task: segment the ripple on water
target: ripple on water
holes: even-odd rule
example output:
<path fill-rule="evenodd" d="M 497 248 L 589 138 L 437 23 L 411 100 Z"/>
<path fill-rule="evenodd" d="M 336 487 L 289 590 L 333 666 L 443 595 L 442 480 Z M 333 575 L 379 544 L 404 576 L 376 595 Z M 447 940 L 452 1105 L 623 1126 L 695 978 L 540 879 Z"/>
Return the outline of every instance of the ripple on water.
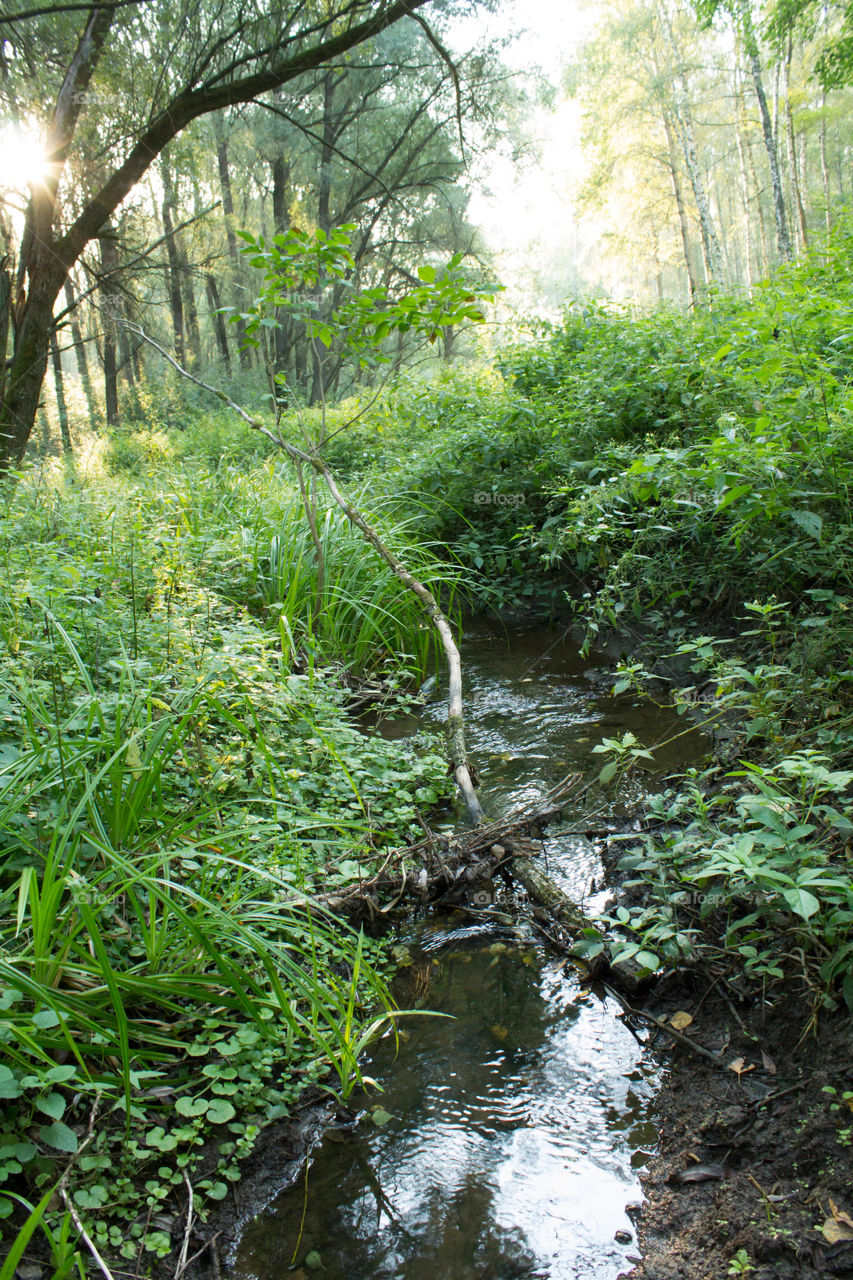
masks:
<path fill-rule="evenodd" d="M 456 939 L 435 964 L 435 952 L 424 951 L 434 972 L 427 1000 L 455 1018 L 412 1021 L 396 1061 L 390 1044 L 379 1045 L 366 1069 L 385 1086 L 380 1104 L 394 1119 L 380 1128 L 367 1115 L 346 1141 L 324 1141 L 310 1167 L 304 1229 L 298 1238 L 305 1197 L 302 1184 L 285 1193 L 246 1230 L 234 1272 L 242 1280 L 283 1280 L 295 1248 L 297 1262 L 316 1249 L 330 1280 L 509 1280 L 513 1277 L 614 1279 L 625 1266 L 625 1247 L 614 1243 L 616 1230 L 633 1231 L 623 1207 L 641 1194 L 631 1162 L 632 1124 L 645 1115 L 652 1089 L 640 1069 L 637 1044 L 609 1007 L 571 981 L 529 943 L 497 951 L 486 939 Z"/>
<path fill-rule="evenodd" d="M 426 929 L 412 955 L 419 982 L 401 977 L 403 1007 L 417 999 L 454 1019 L 407 1019 L 397 1057 L 390 1042 L 378 1044 L 365 1069 L 385 1090 L 361 1100 L 365 1115 L 354 1133 L 328 1135 L 311 1159 L 307 1182 L 284 1193 L 248 1226 L 233 1262 L 237 1280 L 283 1280 L 313 1252 L 319 1255 L 324 1280 L 614 1280 L 628 1265 L 615 1232 L 634 1233 L 623 1206 L 642 1197 L 636 1173 L 656 1139 L 650 1112 L 654 1074 L 612 1003 L 602 1003 L 516 930 L 471 922 L 462 927 Z M 505 641 L 482 634 L 465 647 L 466 709 L 471 750 L 487 783 L 482 794 L 492 813 L 541 800 L 551 787 L 573 770 L 594 779 L 602 762 L 592 749 L 601 738 L 630 729 L 649 747 L 670 732 L 676 717 L 606 699 L 601 671 L 590 670 L 567 643 L 541 631 Z M 588 906 L 602 868 L 593 843 L 581 836 L 554 831 L 547 842 L 547 870 L 570 895 Z M 381 1128 L 372 1122 L 369 1111 L 379 1103 L 393 1118 Z M 680 739 L 673 763 L 683 764 L 692 744 Z M 445 709 L 435 704 L 424 719 L 442 720 Z"/>

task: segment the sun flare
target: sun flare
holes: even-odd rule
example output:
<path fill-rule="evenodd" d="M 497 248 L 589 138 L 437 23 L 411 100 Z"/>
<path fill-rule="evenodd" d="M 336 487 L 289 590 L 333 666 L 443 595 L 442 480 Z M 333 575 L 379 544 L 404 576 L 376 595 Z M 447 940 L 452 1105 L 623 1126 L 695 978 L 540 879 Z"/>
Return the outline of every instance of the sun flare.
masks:
<path fill-rule="evenodd" d="M 8 124 L 0 127 L 0 190 L 25 192 L 32 183 L 44 178 L 47 171 L 47 162 L 42 145 L 33 135 L 29 134 L 18 125 Z"/>

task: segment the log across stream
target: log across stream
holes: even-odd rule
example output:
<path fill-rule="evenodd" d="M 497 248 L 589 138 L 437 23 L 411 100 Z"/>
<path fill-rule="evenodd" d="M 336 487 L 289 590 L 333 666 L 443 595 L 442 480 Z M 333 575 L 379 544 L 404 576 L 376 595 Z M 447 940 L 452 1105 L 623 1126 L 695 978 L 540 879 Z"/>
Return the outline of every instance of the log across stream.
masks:
<path fill-rule="evenodd" d="M 621 1007 L 581 984 L 576 971 L 544 948 L 536 931 L 483 894 L 478 913 L 444 911 L 402 928 L 397 942 L 399 1003 L 451 1013 L 453 1019 L 408 1019 L 398 1054 L 389 1039 L 377 1045 L 365 1069 L 383 1088 L 355 1099 L 358 1122 L 327 1130 L 295 1184 L 255 1207 L 229 1260 L 230 1274 L 248 1280 L 319 1274 L 329 1280 L 568 1280 L 577 1276 L 611 1280 L 630 1267 L 637 1245 L 629 1206 L 641 1198 L 638 1174 L 656 1141 L 653 1106 L 656 1067 L 618 1016 Z M 482 802 L 495 814 L 538 802 L 569 772 L 597 775 L 596 742 L 630 731 L 649 748 L 685 727 L 673 714 L 611 697 L 612 673 L 605 659 L 583 661 L 569 639 L 547 631 L 504 634 L 484 627 L 468 636 L 464 652 L 469 749 L 482 774 Z M 580 815 L 569 812 L 548 830 L 544 853 L 549 878 L 590 913 L 600 905 L 601 862 L 594 841 L 573 833 Z M 642 783 L 635 781 L 614 800 L 598 795 L 598 827 L 621 824 L 642 799 Z M 658 749 L 655 762 L 661 770 L 676 768 L 704 747 L 698 733 Z M 415 717 L 382 727 L 392 737 L 416 730 Z M 444 711 L 438 703 L 423 716 L 440 722 Z"/>

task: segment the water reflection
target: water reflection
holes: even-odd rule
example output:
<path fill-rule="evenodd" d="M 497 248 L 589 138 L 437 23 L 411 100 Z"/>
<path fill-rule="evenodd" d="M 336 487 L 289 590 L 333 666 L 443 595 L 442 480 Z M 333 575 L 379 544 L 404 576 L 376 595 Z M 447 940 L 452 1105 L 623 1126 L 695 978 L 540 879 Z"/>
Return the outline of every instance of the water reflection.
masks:
<path fill-rule="evenodd" d="M 455 1019 L 412 1019 L 396 1060 L 390 1043 L 380 1045 L 366 1069 L 386 1090 L 362 1101 L 366 1114 L 355 1132 L 330 1133 L 311 1159 L 306 1182 L 283 1194 L 245 1230 L 233 1273 L 242 1280 L 270 1280 L 312 1272 L 328 1280 L 510 1280 L 519 1278 L 612 1280 L 629 1266 L 614 1233 L 634 1233 L 623 1206 L 641 1197 L 636 1174 L 656 1140 L 649 1114 L 651 1071 L 615 1008 L 601 1003 L 528 939 L 467 922 L 445 928 L 434 922 L 419 939 L 398 995 L 401 1007 L 425 1006 L 452 1014 Z M 610 697 L 612 672 L 580 658 L 570 640 L 541 630 L 505 637 L 483 628 L 465 638 L 465 673 L 469 742 L 484 778 L 483 801 L 493 814 L 539 799 L 570 771 L 595 777 L 602 761 L 591 750 L 603 738 L 630 730 L 649 748 L 685 728 L 673 712 Z M 549 873 L 579 902 L 602 870 L 593 846 L 581 836 L 550 831 L 545 854 Z M 655 752 L 659 769 L 680 765 L 704 746 L 695 732 Z M 613 814 L 627 803 L 624 785 L 619 798 L 602 792 L 596 800 Z M 378 1100 L 392 1119 L 378 1127 L 369 1117 Z M 413 717 L 387 733 L 415 731 L 420 723 Z M 438 701 L 425 718 L 442 719 L 445 710 Z"/>
<path fill-rule="evenodd" d="M 386 1089 L 378 1101 L 392 1119 L 378 1128 L 367 1111 L 355 1133 L 331 1133 L 315 1154 L 308 1171 L 307 1200 L 301 1183 L 281 1197 L 246 1230 L 236 1263 L 238 1277 L 275 1280 L 316 1251 L 330 1280 L 510 1280 L 516 1278 L 615 1277 L 625 1266 L 625 1247 L 613 1242 L 616 1230 L 632 1230 L 623 1208 L 639 1191 L 630 1161 L 636 1123 L 645 1121 L 651 1091 L 635 1040 L 607 1006 L 573 984 L 529 942 L 456 942 L 450 933 L 445 951 L 418 954 L 403 1002 L 417 995 L 455 1018 L 412 1021 L 395 1061 L 391 1044 L 380 1045 L 368 1069 Z M 365 1107 L 376 1106 L 376 1096 L 362 1100 Z"/>
<path fill-rule="evenodd" d="M 620 737 L 629 730 L 653 753 L 655 770 L 665 771 L 680 767 L 706 750 L 702 734 L 670 708 L 638 701 L 630 693 L 612 697 L 614 678 L 612 663 L 601 654 L 582 659 L 571 635 L 542 628 L 508 633 L 483 621 L 466 628 L 463 659 L 467 742 L 482 776 L 481 797 L 489 813 L 498 813 L 539 800 L 569 773 L 578 772 L 588 779 L 596 776 L 603 762 L 592 750 L 604 737 Z M 625 780 L 618 795 L 611 793 L 596 796 L 597 806 L 615 817 L 633 809 L 644 791 L 642 775 Z M 443 723 L 446 708 L 439 694 L 425 711 L 424 720 Z M 382 732 L 415 731 L 421 722 L 408 716 L 406 726 L 384 726 Z"/>

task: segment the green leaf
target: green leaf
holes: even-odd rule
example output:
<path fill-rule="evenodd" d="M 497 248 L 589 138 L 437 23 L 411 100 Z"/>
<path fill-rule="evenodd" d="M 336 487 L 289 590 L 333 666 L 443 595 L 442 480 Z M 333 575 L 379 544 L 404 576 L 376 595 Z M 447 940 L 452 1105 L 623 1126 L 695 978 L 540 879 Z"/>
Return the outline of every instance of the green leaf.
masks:
<path fill-rule="evenodd" d="M 611 781 L 617 773 L 619 766 L 617 761 L 610 761 L 601 769 L 599 776 L 599 781 L 605 785 Z"/>
<path fill-rule="evenodd" d="M 61 1094 L 52 1091 L 50 1094 L 37 1098 L 35 1104 L 38 1109 L 55 1120 L 59 1120 L 65 1112 L 65 1101 Z"/>
<path fill-rule="evenodd" d="M 799 886 L 783 890 L 782 896 L 792 911 L 806 921 L 820 910 L 820 902 L 815 896 Z"/>
<path fill-rule="evenodd" d="M 208 1107 L 208 1100 L 203 1098 L 193 1098 L 185 1095 L 178 1098 L 175 1104 L 175 1108 L 179 1115 L 187 1117 L 196 1117 L 205 1113 Z"/>
<path fill-rule="evenodd" d="M 46 1083 L 64 1083 L 74 1078 L 77 1074 L 77 1065 L 63 1065 L 51 1068 L 44 1076 L 43 1078 Z"/>
<path fill-rule="evenodd" d="M 39 1127 L 38 1136 L 44 1143 L 61 1151 L 69 1153 L 76 1153 L 79 1143 L 76 1135 L 70 1127 L 61 1122 L 55 1122 L 51 1125 Z"/>
<path fill-rule="evenodd" d="M 724 510 L 740 498 L 751 492 L 752 486 L 748 484 L 741 484 L 728 489 L 716 507 L 718 513 Z"/>
<path fill-rule="evenodd" d="M 381 1127 L 390 1122 L 395 1117 L 380 1106 L 378 1106 L 371 1112 L 371 1119 L 376 1126 Z"/>
<path fill-rule="evenodd" d="M 792 510 L 790 513 L 791 517 L 795 523 L 818 542 L 821 542 L 823 525 L 822 518 L 817 513 L 806 510 Z"/>
<path fill-rule="evenodd" d="M 236 1111 L 233 1105 L 228 1101 L 222 1098 L 216 1098 L 210 1102 L 206 1113 L 206 1117 L 211 1123 L 220 1124 L 225 1123 L 234 1118 Z"/>
<path fill-rule="evenodd" d="M 321 1257 L 318 1251 L 313 1250 L 305 1257 L 305 1266 L 312 1270 L 318 1270 L 323 1268 Z"/>
<path fill-rule="evenodd" d="M 15 1143 L 5 1144 L 0 1148 L 0 1160 L 13 1157 L 19 1160 L 23 1163 L 27 1162 L 37 1154 L 37 1149 L 32 1143 L 26 1142 L 13 1142 Z"/>
<path fill-rule="evenodd" d="M 91 1187 L 74 1191 L 74 1199 L 81 1208 L 93 1210 L 103 1206 L 109 1198 L 107 1188 L 99 1183 Z"/>
<path fill-rule="evenodd" d="M 14 1196 L 15 1200 L 29 1210 L 29 1214 L 18 1232 L 0 1268 L 0 1280 L 13 1280 L 19 1263 L 23 1257 L 30 1239 L 41 1222 L 48 1205 L 54 1194 L 54 1188 L 50 1187 L 45 1193 L 38 1205 L 34 1207 L 20 1197 Z M 9 1217 L 9 1211 L 0 1210 L 0 1218 Z M 4 1199 L 2 1203 L 8 1205 L 9 1201 Z"/>
<path fill-rule="evenodd" d="M 0 1099 L 13 1099 L 21 1096 L 23 1089 L 11 1069 L 4 1065 L 0 1065 Z"/>

